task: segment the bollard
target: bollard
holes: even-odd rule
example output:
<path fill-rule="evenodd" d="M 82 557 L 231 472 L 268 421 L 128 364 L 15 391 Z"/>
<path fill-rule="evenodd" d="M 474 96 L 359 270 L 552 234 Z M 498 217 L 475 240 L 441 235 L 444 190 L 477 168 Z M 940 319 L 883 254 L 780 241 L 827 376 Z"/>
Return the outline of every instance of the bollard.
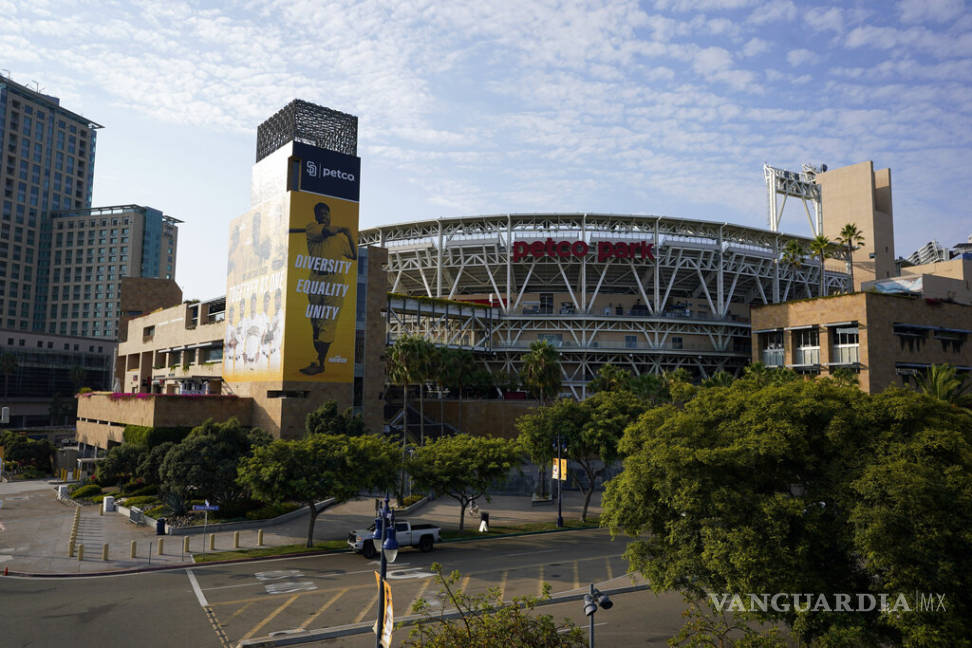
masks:
<path fill-rule="evenodd" d="M 257 540 L 257 545 L 259 546 L 263 546 L 263 535 L 264 533 L 262 529 L 258 529 Z"/>
<path fill-rule="evenodd" d="M 106 542 L 105 544 L 103 544 L 102 554 L 102 558 L 103 562 L 108 560 L 109 550 L 109 546 Z"/>
<path fill-rule="evenodd" d="M 210 534 L 210 537 L 209 548 L 211 551 L 215 549 L 215 534 Z"/>
<path fill-rule="evenodd" d="M 189 536 L 185 536 L 183 542 L 183 552 L 185 553 L 189 553 L 189 546 L 190 540 Z"/>
<path fill-rule="evenodd" d="M 75 544 L 73 540 L 69 540 L 68 545 L 69 557 L 74 557 L 75 555 Z"/>
<path fill-rule="evenodd" d="M 81 544 L 78 546 L 77 557 L 79 562 L 83 560 L 84 550 L 84 546 L 85 545 Z"/>
<path fill-rule="evenodd" d="M 157 550 L 157 554 L 161 556 L 164 552 L 164 543 L 163 545 L 164 538 L 159 537 L 157 543 L 158 541 Z"/>
<path fill-rule="evenodd" d="M 130 547 L 130 557 L 135 559 L 136 555 L 136 541 L 132 539 Z"/>
<path fill-rule="evenodd" d="M 239 544 L 240 532 L 238 531 L 234 531 L 234 548 L 237 549 L 239 548 Z"/>

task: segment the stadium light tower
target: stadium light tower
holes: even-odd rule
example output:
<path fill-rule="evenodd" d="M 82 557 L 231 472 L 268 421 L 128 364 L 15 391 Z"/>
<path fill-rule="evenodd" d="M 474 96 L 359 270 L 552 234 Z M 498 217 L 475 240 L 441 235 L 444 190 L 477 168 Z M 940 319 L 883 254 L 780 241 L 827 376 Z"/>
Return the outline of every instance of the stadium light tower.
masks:
<path fill-rule="evenodd" d="M 821 188 L 815 181 L 816 174 L 827 171 L 827 165 L 816 166 L 804 162 L 801 172 L 791 172 L 764 164 L 763 168 L 768 197 L 769 226 L 771 231 L 778 232 L 787 197 L 800 198 L 811 228 L 813 236 L 823 233 L 823 221 L 821 197 Z M 778 195 L 783 195 L 783 200 L 778 204 Z M 814 211 L 811 215 L 811 204 Z"/>

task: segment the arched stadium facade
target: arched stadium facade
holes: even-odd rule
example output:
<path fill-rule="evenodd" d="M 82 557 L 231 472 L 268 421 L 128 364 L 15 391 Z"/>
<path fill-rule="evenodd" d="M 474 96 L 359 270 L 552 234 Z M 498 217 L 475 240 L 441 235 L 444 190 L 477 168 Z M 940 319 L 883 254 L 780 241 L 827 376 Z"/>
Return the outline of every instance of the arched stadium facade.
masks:
<path fill-rule="evenodd" d="M 440 344 L 473 349 L 493 371 L 518 372 L 521 357 L 533 341 L 544 338 L 560 349 L 564 391 L 584 398 L 587 384 L 602 366 L 609 363 L 640 373 L 658 373 L 682 367 L 701 379 L 721 370 L 736 373 L 751 359 L 749 306 L 818 296 L 821 267 L 812 256 L 793 263 L 782 259 L 787 240 L 796 239 L 805 250 L 810 245 L 807 238 L 731 224 L 653 216 L 598 214 L 510 214 L 442 219 L 382 226 L 360 232 L 359 245 L 377 245 L 387 249 L 389 290 L 388 327 L 389 342 L 404 333 L 417 333 Z M 827 294 L 843 291 L 849 284 L 847 274 L 824 269 Z"/>

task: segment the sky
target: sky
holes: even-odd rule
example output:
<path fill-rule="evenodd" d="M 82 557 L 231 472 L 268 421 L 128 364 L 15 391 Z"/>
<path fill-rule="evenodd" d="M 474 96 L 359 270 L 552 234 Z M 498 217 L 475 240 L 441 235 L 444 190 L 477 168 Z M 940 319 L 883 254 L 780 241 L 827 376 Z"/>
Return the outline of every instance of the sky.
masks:
<path fill-rule="evenodd" d="M 360 227 L 434 218 L 515 212 L 586 212 L 658 215 L 769 227 L 762 163 L 796 171 L 804 161 L 836 167 L 869 160 L 892 171 L 896 252 L 904 256 L 932 238 L 953 246 L 972 235 L 972 14 L 962 0 L 892 0 L 802 3 L 790 0 L 518 0 L 475 0 L 242 0 L 237 2 L 0 0 L 0 74 L 60 98 L 62 105 L 104 126 L 97 139 L 93 206 L 136 203 L 151 206 L 181 220 L 176 277 L 187 299 L 224 295 L 229 222 L 249 208 L 249 184 L 258 124 L 296 97 L 359 116 L 358 153 L 362 160 Z M 789 202 L 782 230 L 809 234 L 802 208 Z"/>

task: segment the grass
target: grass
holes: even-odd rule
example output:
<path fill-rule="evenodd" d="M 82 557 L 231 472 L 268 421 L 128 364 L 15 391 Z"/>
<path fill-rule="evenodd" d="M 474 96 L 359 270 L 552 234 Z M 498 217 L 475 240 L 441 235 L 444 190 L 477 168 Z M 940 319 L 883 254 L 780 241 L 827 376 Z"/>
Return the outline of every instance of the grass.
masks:
<path fill-rule="evenodd" d="M 515 534 L 557 530 L 556 521 L 533 522 L 509 525 L 495 525 L 491 524 L 487 533 L 478 532 L 478 522 L 472 522 L 467 518 L 466 527 L 463 531 L 453 530 L 442 530 L 441 537 L 445 540 L 453 540 Z M 587 522 L 574 519 L 564 519 L 564 529 L 573 529 L 598 528 L 599 522 L 597 516 L 591 516 Z"/>
<path fill-rule="evenodd" d="M 266 557 L 291 554 L 299 554 L 341 550 L 349 548 L 346 540 L 330 540 L 315 543 L 313 548 L 306 547 L 305 543 L 270 547 L 211 552 L 205 554 L 195 553 L 194 558 L 196 563 L 228 560 Z"/>
<path fill-rule="evenodd" d="M 257 558 L 293 554 L 306 554 L 324 551 L 337 551 L 349 548 L 345 539 L 319 542 L 315 543 L 313 548 L 309 548 L 302 544 L 211 552 L 205 554 L 195 553 L 194 558 L 197 563 L 228 560 Z M 477 532 L 478 524 L 461 532 L 457 530 L 441 530 L 442 540 L 480 539 L 486 537 L 557 530 L 556 521 L 536 522 L 514 525 L 491 526 L 486 534 Z M 586 522 L 575 520 L 564 520 L 564 529 L 577 529 L 598 528 L 598 518 L 592 517 Z"/>

